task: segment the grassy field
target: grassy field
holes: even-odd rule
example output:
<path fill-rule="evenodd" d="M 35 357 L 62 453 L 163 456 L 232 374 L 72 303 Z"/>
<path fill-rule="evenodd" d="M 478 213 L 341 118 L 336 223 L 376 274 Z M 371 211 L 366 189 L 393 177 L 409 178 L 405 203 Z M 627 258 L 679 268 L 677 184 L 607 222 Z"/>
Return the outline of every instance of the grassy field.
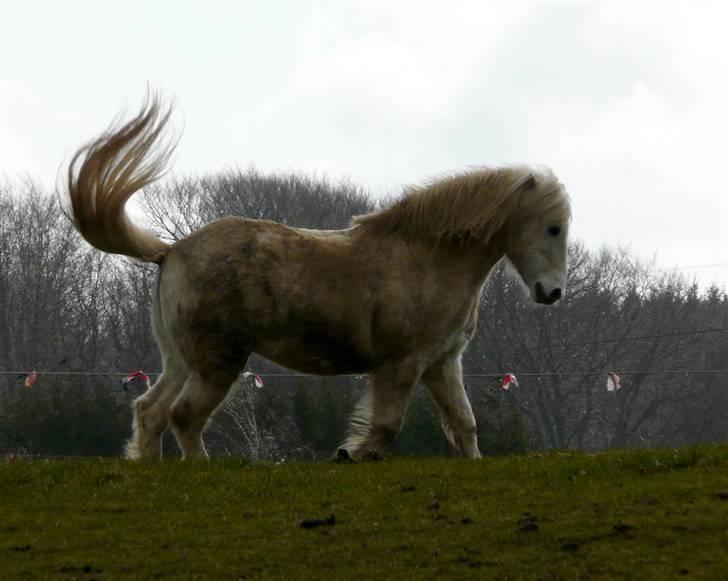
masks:
<path fill-rule="evenodd" d="M 356 464 L 301 463 L 275 466 L 220 459 L 204 465 L 171 460 L 163 463 L 131 463 L 119 460 L 73 460 L 0 463 L 0 579 L 53 578 L 98 579 L 131 578 L 310 579 L 525 578 L 670 578 L 683 575 L 709 579 L 728 578 L 728 445 L 656 451 L 618 451 L 595 455 L 551 453 L 470 461 L 441 458 L 395 458 Z"/>

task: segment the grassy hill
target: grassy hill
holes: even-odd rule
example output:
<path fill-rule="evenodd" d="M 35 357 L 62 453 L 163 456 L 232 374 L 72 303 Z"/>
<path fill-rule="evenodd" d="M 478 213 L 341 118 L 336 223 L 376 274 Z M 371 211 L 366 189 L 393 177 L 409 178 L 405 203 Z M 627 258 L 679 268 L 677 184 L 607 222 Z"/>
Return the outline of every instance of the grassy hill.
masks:
<path fill-rule="evenodd" d="M 2 578 L 73 578 L 77 579 L 162 578 L 414 579 L 447 576 L 453 578 L 663 578 L 684 575 L 711 579 L 728 577 L 728 445 L 673 450 L 619 451 L 600 454 L 552 453 L 469 461 L 443 458 L 396 458 L 356 464 L 301 463 L 275 466 L 222 459 L 205 464 L 166 461 L 162 463 L 131 463 L 120 460 L 76 460 L 0 463 L 0 570 Z"/>

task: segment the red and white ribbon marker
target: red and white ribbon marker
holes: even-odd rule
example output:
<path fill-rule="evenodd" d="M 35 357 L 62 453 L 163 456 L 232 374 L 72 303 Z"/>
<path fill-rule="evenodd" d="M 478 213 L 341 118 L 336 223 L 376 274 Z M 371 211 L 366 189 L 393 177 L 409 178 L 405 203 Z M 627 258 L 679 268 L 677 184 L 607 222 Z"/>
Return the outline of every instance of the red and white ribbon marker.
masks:
<path fill-rule="evenodd" d="M 518 381 L 516 377 L 513 373 L 509 373 L 504 375 L 502 379 L 502 389 L 509 390 L 511 384 L 518 386 Z"/>
<path fill-rule="evenodd" d="M 141 370 L 137 370 L 130 373 L 121 380 L 121 384 L 125 385 L 137 378 L 141 378 L 144 382 L 148 389 L 150 385 L 150 377 Z"/>
<path fill-rule="evenodd" d="M 252 382 L 255 387 L 259 389 L 263 387 L 264 385 L 262 378 L 257 374 L 250 372 L 243 372 L 243 379 L 248 380 L 252 378 Z"/>
<path fill-rule="evenodd" d="M 621 388 L 621 384 L 619 376 L 613 372 L 608 372 L 607 383 L 607 392 L 613 392 L 618 390 Z"/>
<path fill-rule="evenodd" d="M 37 378 L 37 374 L 35 370 L 32 370 L 26 377 L 24 381 L 24 386 L 27 387 L 32 387 L 34 384 Z"/>

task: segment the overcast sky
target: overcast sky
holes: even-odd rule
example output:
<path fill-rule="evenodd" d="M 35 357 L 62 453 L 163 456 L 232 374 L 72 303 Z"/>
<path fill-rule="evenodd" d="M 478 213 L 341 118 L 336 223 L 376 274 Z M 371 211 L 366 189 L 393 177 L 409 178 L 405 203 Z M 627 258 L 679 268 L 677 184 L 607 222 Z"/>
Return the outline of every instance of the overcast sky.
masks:
<path fill-rule="evenodd" d="M 0 165 L 6 179 L 26 173 L 49 184 L 77 147 L 106 127 L 119 110 L 133 112 L 140 106 L 147 82 L 178 101 L 174 124 L 185 131 L 174 161 L 175 174 L 200 173 L 251 163 L 263 170 L 302 170 L 336 178 L 344 175 L 378 195 L 399 190 L 403 184 L 471 165 L 521 162 L 549 165 L 571 191 L 574 208 L 573 234 L 591 246 L 625 246 L 644 257 L 722 285 L 728 281 L 728 193 L 726 9 L 719 3 L 420 3 L 34 3 L 0 2 Z"/>

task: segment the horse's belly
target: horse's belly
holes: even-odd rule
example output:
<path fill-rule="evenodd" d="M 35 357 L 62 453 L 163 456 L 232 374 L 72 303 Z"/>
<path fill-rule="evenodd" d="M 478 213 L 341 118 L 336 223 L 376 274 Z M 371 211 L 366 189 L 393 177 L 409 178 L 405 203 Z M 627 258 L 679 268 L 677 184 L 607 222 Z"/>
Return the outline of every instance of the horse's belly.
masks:
<path fill-rule="evenodd" d="M 305 373 L 324 375 L 351 374 L 361 374 L 369 372 L 373 366 L 372 358 L 355 347 L 351 341 L 347 339 L 337 340 L 330 337 L 310 335 L 304 338 L 289 338 L 276 340 L 260 341 L 254 351 L 280 365 Z"/>

